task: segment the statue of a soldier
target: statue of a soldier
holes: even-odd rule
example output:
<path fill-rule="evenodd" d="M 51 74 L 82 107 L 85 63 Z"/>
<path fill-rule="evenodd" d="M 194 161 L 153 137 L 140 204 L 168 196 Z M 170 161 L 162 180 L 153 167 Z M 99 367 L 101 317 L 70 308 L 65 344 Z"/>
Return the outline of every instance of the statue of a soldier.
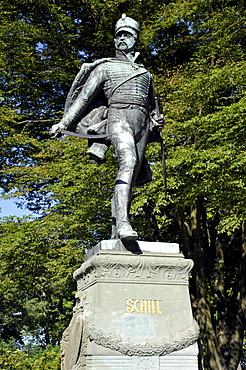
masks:
<path fill-rule="evenodd" d="M 87 135 L 90 139 L 88 153 L 92 161 L 102 163 L 105 159 L 105 155 L 110 144 L 113 145 L 118 162 L 118 170 L 112 202 L 112 238 L 127 239 L 132 240 L 137 239 L 138 235 L 132 228 L 129 221 L 129 213 L 133 187 L 137 184 L 142 184 L 151 180 L 151 173 L 144 154 L 153 126 L 162 127 L 164 122 L 163 116 L 159 115 L 155 96 L 152 76 L 141 64 L 135 63 L 139 53 L 135 53 L 139 31 L 139 23 L 123 14 L 115 26 L 115 42 L 116 54 L 115 58 L 104 58 L 90 64 L 84 64 L 75 79 L 68 95 L 62 120 L 58 124 L 54 124 L 50 133 L 54 136 L 66 129 Z"/>

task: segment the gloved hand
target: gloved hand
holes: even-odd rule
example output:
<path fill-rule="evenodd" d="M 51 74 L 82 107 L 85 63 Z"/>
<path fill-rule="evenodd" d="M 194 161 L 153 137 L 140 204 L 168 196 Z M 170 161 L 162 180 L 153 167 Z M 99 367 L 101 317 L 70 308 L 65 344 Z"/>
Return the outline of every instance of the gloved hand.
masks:
<path fill-rule="evenodd" d="M 57 124 L 55 124 L 53 125 L 49 134 L 50 134 L 51 138 L 54 138 L 59 137 L 60 133 L 61 135 L 60 131 L 66 129 L 66 125 L 62 122 L 62 120 Z"/>
<path fill-rule="evenodd" d="M 162 114 L 156 115 L 158 114 L 154 114 L 154 115 L 150 117 L 152 122 L 153 126 L 158 127 L 160 129 L 162 129 L 164 126 L 165 120 L 163 115 Z"/>

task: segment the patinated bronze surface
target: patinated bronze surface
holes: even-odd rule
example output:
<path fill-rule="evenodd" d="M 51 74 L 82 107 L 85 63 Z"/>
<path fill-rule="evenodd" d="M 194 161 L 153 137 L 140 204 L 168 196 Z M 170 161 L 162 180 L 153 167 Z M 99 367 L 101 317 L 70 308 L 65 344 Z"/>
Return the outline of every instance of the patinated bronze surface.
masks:
<path fill-rule="evenodd" d="M 118 170 L 112 202 L 112 238 L 129 239 L 137 239 L 138 235 L 132 228 L 129 221 L 129 212 L 133 187 L 137 184 L 143 184 L 151 180 L 151 173 L 147 162 L 144 156 L 145 149 L 153 126 L 162 127 L 163 123 L 163 118 L 159 113 L 155 96 L 152 75 L 141 65 L 136 62 L 139 53 L 135 52 L 139 30 L 139 26 L 137 22 L 123 14 L 115 26 L 115 42 L 116 54 L 115 58 L 104 58 L 90 64 L 84 64 L 75 79 L 68 95 L 62 120 L 52 127 L 51 135 L 55 136 L 62 130 L 70 130 L 86 135 L 93 135 L 88 151 L 92 161 L 99 163 L 104 162 L 109 145 L 113 145 L 118 162 Z M 96 134 L 105 136 L 95 139 Z"/>

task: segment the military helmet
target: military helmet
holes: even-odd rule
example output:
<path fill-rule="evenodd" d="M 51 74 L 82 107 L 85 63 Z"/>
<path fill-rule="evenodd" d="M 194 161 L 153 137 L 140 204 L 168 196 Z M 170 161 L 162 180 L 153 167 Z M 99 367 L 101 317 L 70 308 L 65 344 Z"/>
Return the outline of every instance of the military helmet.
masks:
<path fill-rule="evenodd" d="M 134 35 L 138 36 L 140 30 L 140 26 L 133 18 L 127 17 L 125 13 L 121 15 L 121 18 L 116 22 L 115 29 L 115 34 L 116 36 L 118 32 L 123 31 L 131 32 Z"/>

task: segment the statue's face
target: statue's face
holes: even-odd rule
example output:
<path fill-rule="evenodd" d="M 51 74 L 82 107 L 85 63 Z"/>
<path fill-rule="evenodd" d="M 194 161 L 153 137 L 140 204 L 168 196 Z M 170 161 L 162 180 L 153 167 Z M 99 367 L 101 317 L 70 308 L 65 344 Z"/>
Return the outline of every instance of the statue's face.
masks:
<path fill-rule="evenodd" d="M 137 37 L 129 32 L 124 30 L 125 31 L 119 31 L 115 37 L 114 42 L 115 40 L 115 48 L 118 50 L 126 52 L 130 52 L 134 50 L 135 50 L 137 42 Z"/>

